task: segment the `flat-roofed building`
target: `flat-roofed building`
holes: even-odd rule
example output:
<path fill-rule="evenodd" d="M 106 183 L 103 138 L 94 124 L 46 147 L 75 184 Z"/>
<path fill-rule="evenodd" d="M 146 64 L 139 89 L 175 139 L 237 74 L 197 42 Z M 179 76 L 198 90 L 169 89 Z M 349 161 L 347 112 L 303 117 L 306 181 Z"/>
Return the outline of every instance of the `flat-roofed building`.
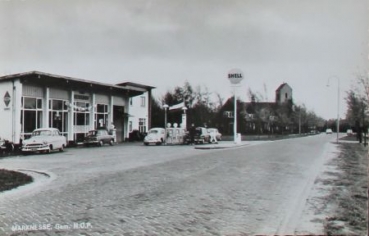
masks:
<path fill-rule="evenodd" d="M 123 142 L 128 136 L 128 123 L 129 117 L 137 117 L 130 110 L 129 100 L 133 97 L 144 95 L 149 98 L 154 87 L 146 85 L 128 82 L 117 85 L 104 83 L 35 71 L 30 72 L 8 75 L 0 77 L 0 95 L 4 99 L 0 104 L 0 117 L 1 123 L 0 134 L 0 138 L 7 139 L 15 144 L 19 144 L 21 140 L 29 137 L 34 129 L 39 128 L 51 127 L 58 128 L 62 134 L 66 136 L 69 143 L 77 143 L 82 141 L 89 130 L 100 128 L 110 128 L 113 123 L 116 130 L 116 138 L 117 142 Z M 139 114 L 146 117 L 146 126 L 150 127 L 151 117 L 150 111 L 151 107 L 148 99 L 146 109 L 139 111 L 147 114 Z"/>

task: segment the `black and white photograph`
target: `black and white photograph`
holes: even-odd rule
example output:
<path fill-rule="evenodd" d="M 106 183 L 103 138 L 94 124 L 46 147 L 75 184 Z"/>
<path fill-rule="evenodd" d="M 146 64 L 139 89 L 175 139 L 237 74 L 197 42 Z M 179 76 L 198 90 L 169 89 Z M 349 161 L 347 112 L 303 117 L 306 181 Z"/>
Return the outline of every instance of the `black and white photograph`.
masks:
<path fill-rule="evenodd" d="M 0 0 L 0 235 L 61 236 L 234 236 L 271 235 L 368 235 L 369 153 L 368 145 L 369 117 L 369 2 L 365 0 L 55 0 Z"/>

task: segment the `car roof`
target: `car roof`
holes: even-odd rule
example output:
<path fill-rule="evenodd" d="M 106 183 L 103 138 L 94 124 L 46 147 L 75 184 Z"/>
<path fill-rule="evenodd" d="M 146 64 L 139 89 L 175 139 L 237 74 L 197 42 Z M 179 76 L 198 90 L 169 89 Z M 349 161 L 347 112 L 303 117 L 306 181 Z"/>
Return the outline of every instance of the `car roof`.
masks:
<path fill-rule="evenodd" d="M 152 128 L 149 130 L 164 130 L 164 128 L 160 128 L 156 127 L 157 128 Z"/>
<path fill-rule="evenodd" d="M 46 130 L 53 131 L 60 131 L 56 128 L 40 128 L 33 130 L 36 131 L 42 131 Z"/>

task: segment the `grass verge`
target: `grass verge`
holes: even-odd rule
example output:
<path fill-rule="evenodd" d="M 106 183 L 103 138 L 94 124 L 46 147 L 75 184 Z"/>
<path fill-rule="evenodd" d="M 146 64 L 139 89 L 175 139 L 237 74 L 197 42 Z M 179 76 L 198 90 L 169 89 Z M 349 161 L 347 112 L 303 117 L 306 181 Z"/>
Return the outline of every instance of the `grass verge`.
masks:
<path fill-rule="evenodd" d="M 368 217 L 367 205 L 368 197 L 368 150 L 364 146 L 357 143 L 341 143 L 339 145 L 340 153 L 338 158 L 333 159 L 334 164 L 338 172 L 326 173 L 332 177 L 323 182 L 324 185 L 329 185 L 331 189 L 329 196 L 325 198 L 335 209 L 331 215 L 324 220 L 324 230 L 327 235 L 341 235 L 345 234 L 366 235 L 368 231 L 367 227 Z"/>
<path fill-rule="evenodd" d="M 24 174 L 19 172 L 2 169 L 0 169 L 0 192 L 6 191 L 32 182 L 33 180 L 31 176 Z"/>

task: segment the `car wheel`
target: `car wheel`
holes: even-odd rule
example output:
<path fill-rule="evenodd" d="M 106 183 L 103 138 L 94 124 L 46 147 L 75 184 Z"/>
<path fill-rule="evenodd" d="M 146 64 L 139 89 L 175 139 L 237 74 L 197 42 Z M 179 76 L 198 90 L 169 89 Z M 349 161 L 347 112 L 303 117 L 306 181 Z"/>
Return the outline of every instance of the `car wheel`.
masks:
<path fill-rule="evenodd" d="M 114 144 L 114 140 L 110 140 L 109 144 L 111 145 L 109 146 L 113 146 Z"/>
<path fill-rule="evenodd" d="M 150 144 L 148 143 L 144 143 L 144 145 L 148 146 Z"/>
<path fill-rule="evenodd" d="M 61 152 L 65 151 L 64 150 L 64 143 L 59 150 Z"/>
<path fill-rule="evenodd" d="M 103 146 L 103 144 L 104 144 L 102 140 L 99 141 L 99 146 Z"/>

